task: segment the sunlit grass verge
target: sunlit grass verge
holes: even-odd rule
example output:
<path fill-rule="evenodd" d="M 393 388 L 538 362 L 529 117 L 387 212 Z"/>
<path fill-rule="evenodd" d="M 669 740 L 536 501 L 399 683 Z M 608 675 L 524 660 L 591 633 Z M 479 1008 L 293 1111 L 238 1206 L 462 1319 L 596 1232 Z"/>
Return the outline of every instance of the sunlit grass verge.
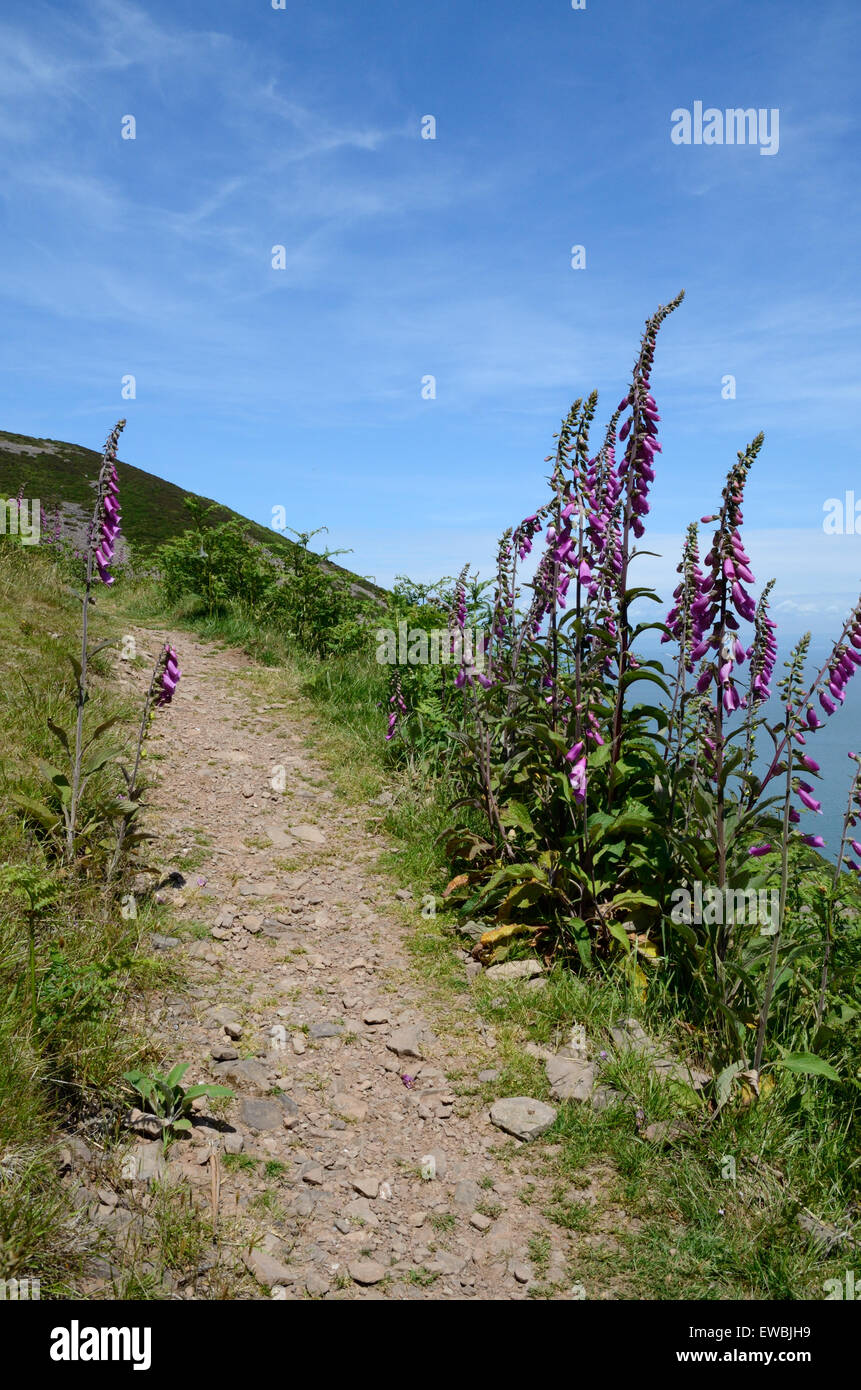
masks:
<path fill-rule="evenodd" d="M 86 1243 L 61 1175 L 59 1153 L 68 1132 L 80 1126 L 101 1142 L 118 1129 L 124 1090 L 120 1075 L 140 1056 L 142 1046 L 128 1025 L 127 1014 L 134 993 L 152 983 L 161 968 L 142 954 L 138 943 L 148 918 L 125 919 L 106 899 L 100 885 L 73 877 L 48 852 L 5 795 L 0 816 L 0 862 L 10 869 L 34 870 L 51 889 L 52 902 L 34 924 L 35 1001 L 31 989 L 27 920 L 21 895 L 6 887 L 0 894 L 0 1278 L 40 1278 L 43 1297 L 72 1288 L 80 1271 Z M 0 544 L 0 673 L 6 698 L 0 704 L 0 774 L 4 783 L 53 754 L 46 720 L 67 711 L 75 680 L 67 654 L 75 651 L 80 613 L 50 558 L 38 549 Z M 111 655 L 106 649 L 93 661 L 92 713 L 102 718 L 117 716 L 122 730 L 134 709 L 113 681 Z M 110 616 L 94 612 L 94 642 L 116 636 Z"/>

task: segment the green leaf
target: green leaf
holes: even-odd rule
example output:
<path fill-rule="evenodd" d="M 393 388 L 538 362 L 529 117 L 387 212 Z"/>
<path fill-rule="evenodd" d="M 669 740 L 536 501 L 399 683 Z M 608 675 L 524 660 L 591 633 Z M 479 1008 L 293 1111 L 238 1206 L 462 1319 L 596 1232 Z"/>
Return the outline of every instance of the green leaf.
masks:
<path fill-rule="evenodd" d="M 590 933 L 587 925 L 582 918 L 569 918 L 568 923 L 576 942 L 582 964 L 589 969 L 592 965 L 592 954 Z"/>
<path fill-rule="evenodd" d="M 717 1078 L 715 1083 L 716 1095 L 719 1111 L 729 1099 L 733 1083 L 746 1066 L 746 1062 L 735 1062 L 724 1069 Z"/>
<path fill-rule="evenodd" d="M 797 1074 L 826 1076 L 830 1080 L 840 1081 L 840 1076 L 832 1066 L 823 1059 L 811 1053 L 800 1052 L 785 1054 L 775 1065 L 781 1066 Z"/>
<path fill-rule="evenodd" d="M 183 1117 L 172 1120 L 171 1128 L 176 1131 L 191 1131 L 192 1127 L 191 1122 L 188 1118 Z"/>
<path fill-rule="evenodd" d="M 660 905 L 657 900 L 644 893 L 633 891 L 623 891 L 612 899 L 610 906 L 622 908 L 643 907 L 658 909 Z"/>
<path fill-rule="evenodd" d="M 61 817 L 43 803 L 23 794 L 17 793 L 12 793 L 9 799 L 29 816 L 39 822 L 47 831 L 54 831 L 61 822 Z"/>
<path fill-rule="evenodd" d="M 190 1101 L 202 1096 L 210 1098 L 231 1098 L 234 1094 L 233 1089 L 221 1085 L 207 1084 L 190 1086 L 185 1093 L 185 1100 Z"/>
<path fill-rule="evenodd" d="M 501 820 L 504 825 L 518 828 L 530 835 L 535 836 L 535 828 L 525 804 L 512 799 L 501 811 Z"/>
<path fill-rule="evenodd" d="M 86 778 L 91 777 L 109 762 L 117 758 L 124 752 L 120 746 L 112 746 L 97 753 L 82 766 L 82 775 Z"/>
<path fill-rule="evenodd" d="M 177 1086 L 188 1069 L 191 1064 L 177 1064 L 170 1072 L 165 1079 L 168 1086 L 173 1087 Z"/>
<path fill-rule="evenodd" d="M 621 924 L 617 922 L 611 922 L 607 924 L 610 933 L 624 948 L 627 954 L 631 952 L 631 944 L 627 934 Z"/>

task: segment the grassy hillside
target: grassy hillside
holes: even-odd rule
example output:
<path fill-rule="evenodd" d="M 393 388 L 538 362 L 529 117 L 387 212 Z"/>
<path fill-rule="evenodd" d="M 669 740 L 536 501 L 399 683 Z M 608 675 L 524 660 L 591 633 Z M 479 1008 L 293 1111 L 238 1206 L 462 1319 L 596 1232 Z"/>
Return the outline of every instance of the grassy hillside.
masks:
<path fill-rule="evenodd" d="M 62 509 L 64 529 L 74 532 L 86 524 L 93 504 L 93 489 L 101 461 L 101 452 L 62 441 L 34 438 L 0 430 L 0 496 L 16 496 L 20 488 L 26 498 L 38 498 L 50 518 L 56 506 Z M 157 547 L 188 530 L 190 522 L 183 498 L 190 496 L 201 503 L 218 507 L 211 517 L 216 525 L 239 515 L 228 508 L 127 463 L 118 462 L 122 503 L 122 532 L 136 560 L 144 559 Z M 263 542 L 275 553 L 290 554 L 294 542 L 255 522 L 242 518 L 252 539 Z M 327 565 L 370 593 L 383 596 L 381 587 L 329 561 Z"/>

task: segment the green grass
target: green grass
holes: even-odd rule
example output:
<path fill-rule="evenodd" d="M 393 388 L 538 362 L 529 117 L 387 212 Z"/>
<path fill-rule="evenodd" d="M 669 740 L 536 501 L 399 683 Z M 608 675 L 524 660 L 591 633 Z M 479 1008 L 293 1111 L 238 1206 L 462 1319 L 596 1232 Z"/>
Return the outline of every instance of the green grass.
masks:
<path fill-rule="evenodd" d="M 79 607 L 68 598 L 48 555 L 35 549 L 0 542 L 0 676 L 8 697 L 0 704 L 0 863 L 38 870 L 56 887 L 56 902 L 36 920 L 37 1012 L 34 1024 L 26 980 L 27 936 L 20 898 L 9 892 L 0 897 L 0 1278 L 23 1274 L 41 1277 L 45 1290 L 73 1281 L 81 1267 L 82 1242 L 60 1180 L 56 1154 L 65 1129 L 90 1120 L 106 1138 L 116 1133 L 127 1096 L 121 1074 L 144 1056 L 145 1048 L 123 1016 L 130 996 L 166 978 L 165 964 L 138 953 L 139 937 L 153 925 L 150 911 L 142 906 L 136 919 L 123 919 L 97 883 L 64 873 L 43 839 L 15 811 L 8 794 L 15 785 L 42 796 L 38 759 L 58 757 L 46 720 L 69 725 L 74 676 L 66 655 L 78 646 Z M 131 733 L 135 705 L 112 684 L 110 655 L 105 651 L 95 658 L 86 726 L 116 716 L 119 739 Z M 110 619 L 98 608 L 92 614 L 93 643 L 112 635 Z"/>

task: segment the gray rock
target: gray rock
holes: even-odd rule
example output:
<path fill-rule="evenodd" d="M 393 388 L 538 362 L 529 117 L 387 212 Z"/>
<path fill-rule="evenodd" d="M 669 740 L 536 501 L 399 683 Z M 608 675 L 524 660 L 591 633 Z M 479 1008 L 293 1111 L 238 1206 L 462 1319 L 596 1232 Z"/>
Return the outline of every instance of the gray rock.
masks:
<path fill-rule="evenodd" d="M 556 1120 L 557 1112 L 555 1108 L 535 1099 L 526 1097 L 512 1097 L 499 1100 L 491 1107 L 490 1118 L 492 1123 L 506 1132 L 524 1141 L 534 1139 L 551 1127 Z"/>
<path fill-rule="evenodd" d="M 262 1250 L 256 1249 L 243 1256 L 243 1262 L 259 1283 L 268 1287 L 275 1285 L 292 1284 L 296 1279 L 296 1273 L 272 1256 Z"/>
<path fill-rule="evenodd" d="M 130 1181 L 147 1182 L 161 1179 L 164 1172 L 164 1154 L 161 1142 L 140 1142 L 133 1146 L 123 1161 L 122 1172 L 123 1177 Z"/>
<path fill-rule="evenodd" d="M 642 1137 L 652 1144 L 669 1144 L 675 1140 L 692 1134 L 691 1126 L 682 1121 L 665 1120 L 654 1122 L 642 1129 Z"/>
<path fill-rule="evenodd" d="M 376 1198 L 379 1192 L 380 1184 L 379 1179 L 373 1176 L 365 1176 L 355 1177 L 352 1182 L 353 1189 L 362 1196 L 372 1200 Z"/>
<path fill-rule="evenodd" d="M 591 1097 L 592 1108 L 595 1112 L 600 1113 L 616 1105 L 623 1104 L 634 1104 L 629 1098 L 606 1084 L 596 1087 Z"/>
<path fill-rule="evenodd" d="M 394 1029 L 388 1039 L 386 1045 L 388 1049 L 401 1057 L 407 1057 L 419 1059 L 423 1057 L 421 1037 L 421 1030 L 415 1025 Z"/>
<path fill-rule="evenodd" d="M 465 1179 L 457 1183 L 453 1197 L 454 1204 L 458 1207 L 472 1212 L 482 1199 L 482 1191 L 477 1182 L 470 1179 Z"/>
<path fill-rule="evenodd" d="M 226 1034 L 231 1040 L 236 1041 L 242 1037 L 242 1028 L 239 1023 L 228 1020 L 223 1026 Z"/>
<path fill-rule="evenodd" d="M 143 1112 L 137 1108 L 133 1108 L 128 1116 L 127 1125 L 132 1131 L 148 1138 L 156 1138 L 162 1134 L 163 1126 L 163 1121 L 157 1116 Z"/>
<path fill-rule="evenodd" d="M 368 1112 L 368 1103 L 361 1098 L 347 1093 L 337 1093 L 331 1103 L 331 1108 L 343 1119 L 361 1123 L 366 1117 Z"/>
<path fill-rule="evenodd" d="M 150 940 L 154 949 L 164 951 L 173 949 L 177 947 L 181 944 L 180 938 L 153 933 L 150 936 Z"/>
<path fill-rule="evenodd" d="M 481 1232 L 485 1232 L 489 1230 L 493 1224 L 492 1219 L 480 1213 L 474 1212 L 470 1218 L 470 1225 Z"/>
<path fill-rule="evenodd" d="M 278 884 L 274 878 L 257 882 L 248 881 L 240 885 L 238 889 L 239 895 L 245 897 L 263 897 L 274 896 L 278 894 Z"/>
<path fill-rule="evenodd" d="M 241 1119 L 250 1129 L 260 1131 L 274 1131 L 283 1129 L 284 1110 L 277 1100 L 246 1098 L 241 1101 L 240 1111 Z"/>
<path fill-rule="evenodd" d="M 363 1015 L 363 1022 L 367 1025 L 377 1025 L 389 1022 L 389 1010 L 381 1006 L 376 1006 L 365 1011 Z"/>
<path fill-rule="evenodd" d="M 358 1259 L 348 1264 L 348 1271 L 354 1282 L 364 1286 L 377 1284 L 386 1277 L 386 1271 L 382 1265 L 371 1259 Z"/>
<path fill-rule="evenodd" d="M 225 1026 L 229 1023 L 238 1023 L 239 1017 L 235 1010 L 229 1007 L 220 1005 L 212 1008 L 208 1011 L 205 1017 L 206 1023 L 211 1026 Z"/>
<path fill-rule="evenodd" d="M 224 1150 L 226 1154 L 235 1155 L 241 1153 L 244 1147 L 244 1136 L 235 1130 L 230 1130 L 224 1134 L 223 1141 Z"/>
<path fill-rule="evenodd" d="M 224 1079 L 239 1085 L 246 1084 L 260 1090 L 268 1090 L 269 1080 L 269 1072 L 266 1066 L 254 1059 L 230 1061 L 216 1064 L 214 1068 L 220 1081 Z"/>
<path fill-rule="evenodd" d="M 558 1100 L 574 1100 L 584 1102 L 591 1100 L 595 1084 L 596 1074 L 595 1064 L 572 1058 L 556 1056 L 547 1060 L 545 1065 L 552 1096 Z"/>
<path fill-rule="evenodd" d="M 318 827 L 310 824 L 290 825 L 288 828 L 290 835 L 304 843 L 321 846 L 326 843 L 326 836 Z"/>
<path fill-rule="evenodd" d="M 380 1223 L 379 1219 L 372 1209 L 367 1197 L 357 1197 L 345 1206 L 343 1213 L 343 1217 L 357 1220 L 368 1227 L 377 1227 Z"/>
<path fill-rule="evenodd" d="M 490 1083 L 499 1079 L 501 1075 L 501 1071 L 492 1068 L 483 1070 L 478 1073 L 478 1081 L 484 1083 Z"/>
<path fill-rule="evenodd" d="M 532 1269 L 530 1265 L 523 1261 L 519 1261 L 513 1264 L 511 1272 L 517 1282 L 526 1285 L 532 1280 Z"/>
<path fill-rule="evenodd" d="M 433 1259 L 427 1263 L 426 1267 L 429 1272 L 440 1275 L 455 1276 L 460 1275 L 466 1267 L 468 1260 L 465 1256 L 444 1250 L 439 1250 L 434 1253 Z"/>
<path fill-rule="evenodd" d="M 216 1061 L 220 1062 L 237 1060 L 239 1055 L 236 1049 L 229 1045 L 217 1045 L 211 1049 L 211 1057 Z"/>
<path fill-rule="evenodd" d="M 487 979 L 496 982 L 528 980 L 543 974 L 543 967 L 539 961 L 534 959 L 508 961 L 489 967 L 486 972 Z"/>
<path fill-rule="evenodd" d="M 310 1025 L 309 1036 L 313 1039 L 318 1039 L 341 1036 L 343 1029 L 342 1025 L 329 1021 L 323 1021 Z"/>

